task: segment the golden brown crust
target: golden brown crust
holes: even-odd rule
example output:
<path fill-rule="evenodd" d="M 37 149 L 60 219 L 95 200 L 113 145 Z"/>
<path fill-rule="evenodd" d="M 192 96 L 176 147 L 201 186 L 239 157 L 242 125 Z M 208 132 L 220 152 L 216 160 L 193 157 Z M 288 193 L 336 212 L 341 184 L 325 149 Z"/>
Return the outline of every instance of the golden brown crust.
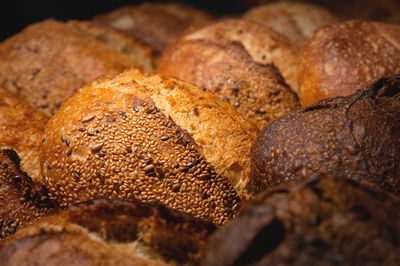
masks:
<path fill-rule="evenodd" d="M 74 90 L 82 86 L 90 80 L 107 73 L 118 73 L 129 67 L 139 67 L 140 65 L 129 57 L 105 44 L 90 37 L 73 27 L 53 20 L 47 20 L 27 27 L 23 31 L 0 44 L 0 85 L 15 94 L 20 96 L 32 105 L 52 116 L 64 100 L 72 94 Z"/>
<path fill-rule="evenodd" d="M 199 10 L 180 4 L 145 3 L 135 6 L 127 6 L 108 13 L 95 16 L 92 21 L 94 21 L 113 28 L 143 43 L 153 50 L 154 54 L 159 55 L 167 45 L 180 35 L 185 29 L 192 25 L 202 23 L 211 19 L 209 15 Z"/>
<path fill-rule="evenodd" d="M 20 160 L 17 154 L 12 150 L 0 150 L 0 239 L 8 236 L 16 232 L 21 226 L 31 222 L 44 215 L 53 209 L 53 205 L 50 201 L 47 195 L 47 191 L 44 186 L 33 180 L 20 169 Z"/>
<path fill-rule="evenodd" d="M 208 40 L 222 44 L 228 44 L 234 42 L 240 43 L 255 62 L 266 65 L 273 63 L 279 70 L 286 81 L 294 91 L 297 91 L 297 67 L 299 59 L 298 55 L 299 49 L 296 44 L 277 32 L 254 21 L 243 19 L 224 19 L 187 32 L 177 41 L 200 40 Z"/>
<path fill-rule="evenodd" d="M 335 17 L 326 9 L 312 4 L 289 1 L 282 1 L 258 6 L 248 11 L 243 15 L 245 18 L 254 20 L 264 24 L 274 29 L 299 45 L 301 45 L 320 27 L 338 22 L 339 20 Z"/>
<path fill-rule="evenodd" d="M 196 86 L 208 89 L 217 95 L 220 99 L 229 103 L 235 107 L 237 111 L 247 119 L 255 123 L 260 130 L 273 120 L 278 117 L 291 111 L 300 106 L 296 95 L 286 84 L 277 69 L 272 65 L 267 65 L 256 63 L 241 44 L 235 42 L 227 44 L 221 44 L 214 41 L 197 39 L 195 40 L 184 40 L 178 41 L 166 51 L 161 59 L 157 72 L 163 74 L 176 77 L 196 85 Z"/>
<path fill-rule="evenodd" d="M 25 172 L 32 178 L 39 181 L 41 179 L 39 155 L 39 149 L 42 139 L 43 130 L 48 118 L 42 113 L 37 110 L 21 99 L 13 95 L 5 89 L 0 88 L 0 149 L 14 149 L 18 154 L 21 159 L 21 169 Z"/>
<path fill-rule="evenodd" d="M 400 157 L 400 75 L 394 75 L 371 84 L 366 90 L 359 91 L 351 96 L 326 99 L 308 107 L 291 113 L 276 120 L 266 127 L 252 147 L 252 165 L 251 180 L 254 186 L 263 189 L 279 184 L 326 174 L 344 176 L 360 182 L 371 184 L 391 192 L 400 193 L 400 165 L 398 161 Z"/>
<path fill-rule="evenodd" d="M 398 62 L 400 61 L 400 26 L 367 21 L 354 20 L 324 27 L 317 31 L 308 41 L 303 48 L 299 68 L 299 96 L 303 106 L 308 106 L 316 102 L 321 99 L 338 96 L 347 96 L 364 87 L 366 84 L 384 76 L 400 72 L 400 66 Z"/>
<path fill-rule="evenodd" d="M 0 242 L 0 265 L 126 265 L 196 265 L 201 256 L 201 252 L 209 235 L 216 229 L 213 225 L 172 211 L 161 206 L 128 202 L 98 200 L 75 206 L 53 215 L 42 218 L 31 225 L 23 228 L 14 235 Z"/>
<path fill-rule="evenodd" d="M 249 151 L 255 137 L 254 132 L 250 125 L 226 103 L 221 102 L 212 94 L 201 89 L 177 80 L 143 74 L 136 70 L 129 70 L 113 78 L 104 78 L 96 81 L 74 94 L 48 123 L 45 130 L 45 140 L 41 149 L 41 162 L 45 182 L 52 195 L 62 206 L 98 197 L 125 199 L 137 199 L 141 201 L 158 201 L 169 207 L 221 224 L 231 218 L 238 211 L 234 207 L 239 201 L 236 193 L 227 180 L 238 186 L 240 193 L 243 184 L 246 184 L 249 171 Z M 238 185 L 237 178 L 243 178 Z"/>

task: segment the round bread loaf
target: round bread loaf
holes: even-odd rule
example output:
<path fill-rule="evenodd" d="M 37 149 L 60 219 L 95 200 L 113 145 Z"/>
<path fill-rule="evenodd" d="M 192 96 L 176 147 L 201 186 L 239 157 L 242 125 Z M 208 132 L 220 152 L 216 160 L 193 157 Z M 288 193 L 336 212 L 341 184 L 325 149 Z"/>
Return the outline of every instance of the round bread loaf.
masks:
<path fill-rule="evenodd" d="M 230 19 L 214 23 L 184 35 L 166 50 L 160 60 L 157 72 L 163 74 L 176 77 L 201 87 L 209 89 L 221 99 L 231 104 L 246 118 L 252 121 L 261 129 L 272 120 L 299 107 L 297 96 L 285 83 L 279 72 L 272 63 L 276 63 L 280 67 L 287 67 L 283 70 L 284 75 L 295 75 L 297 49 L 287 40 L 275 32 L 264 27 L 257 23 L 249 21 L 236 19 Z"/>
<path fill-rule="evenodd" d="M 20 160 L 17 154 L 12 150 L 0 150 L 0 239 L 4 238 L 16 232 L 22 225 L 29 223 L 51 211 L 54 207 L 47 194 L 46 188 L 41 184 L 32 179 L 20 169 Z"/>
<path fill-rule="evenodd" d="M 241 197 L 247 197 L 252 193 L 246 189 L 250 168 L 250 148 L 255 139 L 256 129 L 239 115 L 230 105 L 221 101 L 212 93 L 175 79 L 154 75 L 143 74 L 136 70 L 130 70 L 112 78 L 100 79 L 81 89 L 68 99 L 46 126 L 40 156 L 44 181 L 51 194 L 52 198 L 64 206 L 98 197 L 160 202 L 171 208 L 222 224 L 234 216 L 237 211 L 239 200 L 235 187 Z"/>
<path fill-rule="evenodd" d="M 308 106 L 322 99 L 337 96 L 345 96 L 353 94 L 356 90 L 361 89 L 368 83 L 383 76 L 393 74 L 400 72 L 400 50 L 399 46 L 400 40 L 400 26 L 367 21 L 362 21 L 354 20 L 324 27 L 318 30 L 303 47 L 299 68 L 299 96 L 303 106 Z"/>
<path fill-rule="evenodd" d="M 396 75 L 381 79 L 369 85 L 366 90 L 358 91 L 351 96 L 326 99 L 308 107 L 279 118 L 266 127 L 260 135 L 252 148 L 252 163 L 250 180 L 255 183 L 251 186 L 260 189 L 278 184 L 300 179 L 305 179 L 311 176 L 325 174 L 345 176 L 355 180 L 375 185 L 390 191 L 400 193 L 400 75 Z"/>
<path fill-rule="evenodd" d="M 155 55 L 159 55 L 165 48 L 165 47 L 181 34 L 185 29 L 192 25 L 203 23 L 212 19 L 211 16 L 202 11 L 183 4 L 173 3 L 143 3 L 136 6 L 129 6 L 123 7 L 108 13 L 98 15 L 93 18 L 93 21 L 105 26 L 115 29 L 141 42 L 150 48 Z"/>
<path fill-rule="evenodd" d="M 109 73 L 118 73 L 127 68 L 134 67 L 141 68 L 142 55 L 136 59 L 115 49 L 105 41 L 101 42 L 91 34 L 86 33 L 91 29 L 83 30 L 85 26 L 79 27 L 59 22 L 52 20 L 47 20 L 27 27 L 20 33 L 8 39 L 0 44 L 0 86 L 19 96 L 35 107 L 49 115 L 53 115 L 64 100 L 72 94 L 75 90 L 96 77 Z M 125 46 L 128 47 L 128 40 Z"/>
<path fill-rule="evenodd" d="M 320 177 L 322 178 L 311 179 L 294 186 L 283 185 L 267 193 L 263 193 L 253 201 L 246 204 L 239 217 L 223 227 L 212 236 L 205 252 L 205 259 L 203 265 L 330 265 L 398 265 L 400 261 L 400 216 L 398 210 L 400 202 L 399 198 L 387 193 L 369 188 L 346 178 Z"/>
<path fill-rule="evenodd" d="M 29 105 L 29 104 L 2 88 L 0 88 L 0 149 L 14 149 L 18 154 L 21 159 L 21 169 L 25 172 L 32 178 L 37 180 L 41 179 L 39 155 L 39 149 L 45 124 L 47 123 L 48 119 L 45 115 Z"/>
<path fill-rule="evenodd" d="M 197 265 L 201 256 L 201 252 L 209 235 L 216 229 L 212 224 L 169 210 L 164 207 L 155 205 L 147 205 L 129 202 L 97 200 L 75 206 L 50 216 L 45 217 L 22 229 L 12 236 L 0 243 L 0 265 L 7 265 L 145 265 Z"/>
<path fill-rule="evenodd" d="M 243 15 L 245 18 L 254 20 L 264 24 L 282 34 L 299 45 L 301 45 L 320 27 L 338 22 L 339 20 L 326 9 L 322 7 L 313 4 L 290 1 L 281 1 L 255 7 L 249 10 Z"/>

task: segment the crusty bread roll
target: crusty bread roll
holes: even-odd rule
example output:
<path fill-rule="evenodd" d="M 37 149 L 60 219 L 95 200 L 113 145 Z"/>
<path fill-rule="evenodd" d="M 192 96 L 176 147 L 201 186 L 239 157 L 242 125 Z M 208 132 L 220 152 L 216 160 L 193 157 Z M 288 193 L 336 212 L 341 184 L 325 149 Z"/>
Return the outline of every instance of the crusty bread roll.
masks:
<path fill-rule="evenodd" d="M 37 110 L 21 99 L 15 96 L 3 88 L 0 88 L 0 149 L 14 149 L 18 154 L 21 159 L 21 169 L 25 172 L 32 178 L 37 180 L 41 179 L 39 155 L 39 148 L 42 140 L 42 136 L 45 124 L 47 123 L 48 119 L 45 115 Z"/>
<path fill-rule="evenodd" d="M 227 225 L 223 227 L 211 237 L 205 255 L 204 265 L 335 265 L 398 265 L 400 261 L 400 247 L 398 243 L 400 236 L 400 214 L 397 209 L 400 203 L 399 198 L 387 193 L 364 186 L 346 178 L 328 176 L 309 180 L 293 186 L 283 185 L 278 187 L 270 192 L 262 194 L 253 201 L 247 203 L 240 216 Z"/>
<path fill-rule="evenodd" d="M 290 1 L 282 1 L 267 4 L 255 7 L 249 10 L 243 15 L 245 18 L 254 20 L 260 22 L 284 35 L 291 40 L 299 45 L 301 45 L 320 27 L 338 22 L 340 20 L 324 8 L 313 4 Z"/>
<path fill-rule="evenodd" d="M 54 199 L 63 206 L 97 197 L 160 202 L 171 208 L 222 224 L 229 220 L 236 213 L 239 200 L 235 187 L 240 196 L 247 197 L 251 192 L 246 189 L 249 171 L 249 155 L 251 146 L 255 138 L 255 128 L 245 120 L 228 104 L 218 100 L 212 93 L 175 79 L 154 75 L 143 74 L 136 70 L 130 70 L 114 77 L 100 79 L 81 89 L 68 99 L 46 126 L 40 156 L 44 181 Z"/>
<path fill-rule="evenodd" d="M 215 229 L 214 225 L 169 210 L 162 206 L 116 201 L 97 200 L 75 206 L 53 215 L 42 218 L 31 225 L 23 228 L 14 235 L 0 242 L 0 265 L 131 265 L 197 265 L 203 248 L 208 237 Z"/>
<path fill-rule="evenodd" d="M 154 54 L 158 55 L 163 51 L 165 47 L 181 34 L 185 29 L 192 25 L 200 24 L 210 20 L 212 17 L 201 10 L 190 7 L 183 4 L 173 3 L 143 3 L 139 5 L 123 7 L 108 13 L 98 15 L 93 18 L 93 21 L 117 30 L 141 42 L 151 48 Z"/>
<path fill-rule="evenodd" d="M 279 118 L 266 127 L 260 135 L 252 148 L 252 167 L 251 177 L 254 187 L 266 188 L 281 183 L 305 179 L 311 176 L 326 174 L 345 176 L 354 180 L 380 187 L 385 190 L 400 193 L 400 79 L 400 75 L 395 75 L 390 77 L 381 79 L 368 86 L 366 90 L 358 91 L 351 96 L 326 99 L 308 107 Z"/>
<path fill-rule="evenodd" d="M 14 233 L 23 225 L 29 223 L 46 214 L 54 208 L 54 206 L 47 195 L 47 191 L 45 187 L 35 180 L 34 181 L 25 173 L 20 168 L 20 160 L 17 154 L 12 150 L 0 150 L 0 239 L 4 238 Z"/>
<path fill-rule="evenodd" d="M 368 83 L 378 78 L 388 75 L 400 72 L 400 50 L 399 46 L 400 40 L 400 26 L 368 21 L 353 20 L 324 27 L 317 31 L 309 40 L 303 48 L 299 68 L 299 96 L 301 101 L 304 106 L 308 106 L 323 98 L 339 96 L 346 96 L 354 93 L 356 90 L 361 89 Z"/>
<path fill-rule="evenodd" d="M 299 107 L 297 96 L 285 83 L 279 72 L 271 63 L 275 63 L 280 67 L 286 67 L 284 74 L 295 76 L 297 49 L 288 41 L 277 33 L 254 22 L 236 19 L 231 19 L 214 23 L 184 35 L 166 50 L 160 60 L 157 72 L 163 74 L 176 77 L 201 87 L 209 89 L 221 99 L 233 105 L 243 116 L 256 124 L 260 130 L 272 120 Z"/>
<path fill-rule="evenodd" d="M 141 60 L 144 58 L 139 56 L 137 60 L 115 49 L 106 42 L 101 42 L 93 36 L 94 33 L 89 34 L 85 31 L 74 25 L 57 22 L 53 20 L 47 20 L 27 27 L 20 33 L 8 39 L 0 44 L 0 85 L 11 92 L 20 96 L 32 105 L 49 115 L 53 115 L 63 101 L 73 93 L 75 89 L 81 87 L 87 82 L 101 75 L 109 73 L 118 73 L 126 68 L 135 67 L 141 68 Z"/>

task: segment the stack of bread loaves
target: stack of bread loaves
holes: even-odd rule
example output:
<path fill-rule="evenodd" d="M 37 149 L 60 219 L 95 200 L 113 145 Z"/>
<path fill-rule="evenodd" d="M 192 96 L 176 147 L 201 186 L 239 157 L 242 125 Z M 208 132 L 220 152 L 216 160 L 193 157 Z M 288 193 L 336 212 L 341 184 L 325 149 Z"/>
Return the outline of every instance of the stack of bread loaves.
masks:
<path fill-rule="evenodd" d="M 31 25 L 0 44 L 0 265 L 270 265 L 360 265 L 371 264 L 400 265 L 400 219 L 397 208 L 400 198 L 400 76 L 400 27 L 379 22 L 354 20 L 342 21 L 326 9 L 311 4 L 283 1 L 253 8 L 240 17 L 216 19 L 200 10 L 179 4 L 145 3 L 94 16 L 90 21 L 59 22 L 51 19 Z"/>

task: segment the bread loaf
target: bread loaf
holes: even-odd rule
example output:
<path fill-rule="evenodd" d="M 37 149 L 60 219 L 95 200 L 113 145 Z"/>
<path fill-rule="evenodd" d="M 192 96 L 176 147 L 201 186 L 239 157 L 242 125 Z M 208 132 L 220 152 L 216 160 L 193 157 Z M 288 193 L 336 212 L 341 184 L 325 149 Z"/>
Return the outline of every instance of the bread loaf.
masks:
<path fill-rule="evenodd" d="M 0 239 L 1 239 L 13 234 L 23 225 L 31 222 L 46 214 L 55 208 L 48 196 L 46 188 L 37 181 L 32 179 L 20 169 L 20 160 L 17 154 L 12 150 L 0 150 Z"/>
<path fill-rule="evenodd" d="M 52 20 L 46 20 L 29 26 L 20 33 L 8 39 L 0 44 L 0 85 L 11 92 L 18 95 L 32 105 L 49 115 L 53 115 L 65 99 L 71 95 L 75 90 L 96 77 L 109 73 L 117 73 L 131 67 L 141 67 L 141 57 L 135 60 L 104 42 L 100 42 L 90 34 L 86 33 L 78 27 Z"/>
<path fill-rule="evenodd" d="M 252 148 L 252 170 L 250 179 L 255 187 L 263 188 L 292 181 L 305 179 L 311 176 L 327 174 L 334 176 L 344 176 L 361 182 L 380 187 L 385 190 L 400 193 L 400 99 L 400 75 L 394 75 L 379 80 L 369 85 L 366 90 L 357 92 L 351 96 L 326 99 L 308 107 L 279 118 L 266 127 L 260 135 Z"/>
<path fill-rule="evenodd" d="M 340 20 L 337 18 L 326 9 L 317 5 L 292 1 L 280 1 L 255 7 L 249 10 L 243 15 L 245 18 L 254 20 L 264 24 L 282 34 L 299 45 L 303 45 L 306 40 L 320 27 L 338 22 Z"/>
<path fill-rule="evenodd" d="M 398 211 L 399 197 L 363 186 L 347 178 L 333 177 L 328 176 L 309 180 L 294 186 L 283 185 L 267 193 L 261 195 L 255 200 L 247 204 L 239 217 L 215 233 L 212 237 L 207 248 L 203 265 L 322 265 L 398 265 L 400 261 L 400 248 L 398 244 L 399 236 L 400 216 Z"/>
<path fill-rule="evenodd" d="M 0 243 L 0 265 L 123 265 L 196 265 L 201 257 L 201 252 L 210 233 L 216 229 L 213 225 L 169 210 L 162 206 L 129 202 L 97 200 L 75 206 L 56 214 L 45 217 L 22 229 L 14 235 Z"/>
<path fill-rule="evenodd" d="M 214 93 L 221 99 L 231 104 L 246 118 L 252 121 L 261 129 L 272 120 L 299 107 L 297 96 L 285 83 L 278 70 L 273 64 L 277 65 L 281 70 L 284 76 L 289 77 L 288 81 L 293 81 L 296 75 L 296 62 L 297 48 L 285 38 L 277 33 L 251 21 L 236 19 L 230 19 L 217 22 L 185 34 L 171 45 L 161 57 L 157 72 L 163 74 L 173 76 L 194 84 L 208 89 Z"/>
<path fill-rule="evenodd" d="M 12 149 L 16 151 L 21 159 L 21 169 L 25 172 L 32 178 L 39 181 L 41 179 L 39 155 L 39 149 L 41 142 L 44 127 L 48 120 L 46 116 L 21 99 L 13 95 L 5 89 L 0 88 L 0 149 Z"/>
<path fill-rule="evenodd" d="M 155 201 L 160 202 L 171 208 L 222 224 L 232 218 L 237 211 L 239 201 L 238 194 L 242 197 L 248 197 L 252 192 L 245 189 L 248 182 L 250 148 L 255 138 L 256 130 L 226 103 L 220 101 L 211 93 L 175 79 L 148 75 L 135 70 L 130 70 L 114 77 L 100 79 L 81 89 L 68 99 L 46 126 L 40 155 L 44 181 L 54 199 L 63 206 L 99 197 L 145 201 Z"/>
<path fill-rule="evenodd" d="M 143 3 L 136 6 L 128 6 L 120 8 L 108 13 L 97 15 L 93 19 L 96 23 L 113 28 L 141 42 L 150 48 L 156 56 L 160 54 L 165 48 L 165 47 L 181 34 L 189 26 L 203 23 L 211 19 L 211 16 L 200 10 L 182 4 L 172 3 Z"/>
<path fill-rule="evenodd" d="M 324 27 L 317 31 L 309 40 L 303 48 L 299 68 L 299 96 L 301 101 L 304 106 L 308 106 L 322 99 L 330 97 L 351 95 L 357 90 L 363 88 L 366 84 L 384 76 L 400 72 L 400 52 L 399 48 L 400 38 L 400 26 L 368 21 L 353 20 Z"/>

